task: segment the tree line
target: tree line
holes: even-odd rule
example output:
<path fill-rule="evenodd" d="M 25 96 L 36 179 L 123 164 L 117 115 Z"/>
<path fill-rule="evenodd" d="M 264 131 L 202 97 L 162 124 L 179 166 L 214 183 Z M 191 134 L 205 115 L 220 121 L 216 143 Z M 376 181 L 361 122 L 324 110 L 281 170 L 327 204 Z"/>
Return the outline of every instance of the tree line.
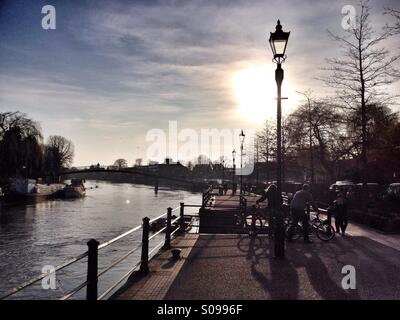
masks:
<path fill-rule="evenodd" d="M 43 176 L 56 176 L 59 171 L 64 167 L 68 167 L 72 164 L 74 155 L 74 145 L 70 140 L 58 135 L 49 136 L 45 143 L 44 141 L 40 126 L 37 122 L 28 117 L 25 113 L 17 112 L 6 112 L 0 113 L 0 177 L 3 182 L 10 177 L 24 177 L 35 178 Z"/>

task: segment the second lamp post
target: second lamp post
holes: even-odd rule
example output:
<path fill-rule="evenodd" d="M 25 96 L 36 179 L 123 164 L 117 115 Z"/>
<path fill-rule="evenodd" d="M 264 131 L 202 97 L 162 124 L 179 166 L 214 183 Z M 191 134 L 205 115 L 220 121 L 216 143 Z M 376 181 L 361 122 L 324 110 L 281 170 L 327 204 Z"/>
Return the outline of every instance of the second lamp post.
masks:
<path fill-rule="evenodd" d="M 242 129 L 241 132 L 239 136 L 241 145 L 240 147 L 241 151 L 240 166 L 241 170 L 240 171 L 240 195 L 244 194 L 243 193 L 243 175 L 242 171 L 243 165 L 243 147 L 245 136 L 245 135 Z"/>
<path fill-rule="evenodd" d="M 282 139 L 281 135 L 282 131 L 281 126 L 281 87 L 284 76 L 284 71 L 281 67 L 281 64 L 285 61 L 286 57 L 285 52 L 290 32 L 286 32 L 282 31 L 282 27 L 278 19 L 275 32 L 271 32 L 270 35 L 269 41 L 273 54 L 273 61 L 278 64 L 275 73 L 275 78 L 277 85 L 277 186 L 279 199 L 278 200 L 281 204 L 282 182 Z M 276 221 L 275 226 L 274 249 L 276 258 L 284 258 L 284 243 L 285 233 L 281 209 L 280 207 L 275 216 Z"/>

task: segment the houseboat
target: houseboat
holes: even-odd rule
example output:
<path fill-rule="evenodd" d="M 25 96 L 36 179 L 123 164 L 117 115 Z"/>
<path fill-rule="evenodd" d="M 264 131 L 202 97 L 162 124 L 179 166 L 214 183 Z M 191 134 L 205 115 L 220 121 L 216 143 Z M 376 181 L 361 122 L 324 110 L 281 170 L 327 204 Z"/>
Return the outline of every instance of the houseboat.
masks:
<path fill-rule="evenodd" d="M 63 196 L 66 198 L 80 198 L 85 196 L 86 194 L 86 190 L 84 184 L 84 180 L 80 179 L 72 179 L 70 184 L 66 186 L 63 190 Z"/>
<path fill-rule="evenodd" d="M 6 199 L 43 199 L 47 198 L 60 195 L 66 184 L 48 184 L 38 183 L 35 179 L 17 178 L 11 178 L 5 196 Z"/>

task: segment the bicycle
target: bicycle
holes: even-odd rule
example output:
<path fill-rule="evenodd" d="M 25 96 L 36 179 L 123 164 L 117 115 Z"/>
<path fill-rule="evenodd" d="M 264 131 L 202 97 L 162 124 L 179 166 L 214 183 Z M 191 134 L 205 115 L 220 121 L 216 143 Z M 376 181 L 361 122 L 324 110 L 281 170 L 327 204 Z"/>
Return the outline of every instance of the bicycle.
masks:
<path fill-rule="evenodd" d="M 260 210 L 260 204 L 250 206 L 250 212 L 244 212 L 240 213 L 237 217 L 237 223 L 241 228 L 246 230 L 249 236 L 257 236 L 257 234 L 261 233 L 265 230 L 268 223 L 263 210 Z"/>
<path fill-rule="evenodd" d="M 335 231 L 333 227 L 326 221 L 328 220 L 322 221 L 319 217 L 320 213 L 317 211 L 316 217 L 309 222 L 309 234 L 315 232 L 318 238 L 323 241 L 329 241 L 333 239 L 335 235 Z M 286 228 L 286 235 L 288 239 L 291 233 L 291 239 L 296 240 L 303 235 L 303 227 L 300 222 L 296 225 L 289 221 Z"/>

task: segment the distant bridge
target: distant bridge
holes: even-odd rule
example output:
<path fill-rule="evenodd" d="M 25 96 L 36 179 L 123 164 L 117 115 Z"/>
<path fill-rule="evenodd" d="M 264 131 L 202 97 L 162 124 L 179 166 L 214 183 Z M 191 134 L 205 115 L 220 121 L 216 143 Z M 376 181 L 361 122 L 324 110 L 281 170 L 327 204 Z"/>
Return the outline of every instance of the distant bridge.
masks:
<path fill-rule="evenodd" d="M 93 166 L 87 167 L 74 167 L 71 169 L 63 171 L 57 174 L 61 177 L 62 176 L 78 174 L 91 173 L 107 173 L 105 174 L 114 173 L 125 174 L 146 176 L 147 177 L 154 178 L 156 182 L 160 179 L 174 181 L 194 185 L 196 182 L 182 178 L 170 176 L 161 175 L 156 172 L 147 172 L 133 168 L 114 168 L 107 166 L 97 166 L 91 167 Z"/>

